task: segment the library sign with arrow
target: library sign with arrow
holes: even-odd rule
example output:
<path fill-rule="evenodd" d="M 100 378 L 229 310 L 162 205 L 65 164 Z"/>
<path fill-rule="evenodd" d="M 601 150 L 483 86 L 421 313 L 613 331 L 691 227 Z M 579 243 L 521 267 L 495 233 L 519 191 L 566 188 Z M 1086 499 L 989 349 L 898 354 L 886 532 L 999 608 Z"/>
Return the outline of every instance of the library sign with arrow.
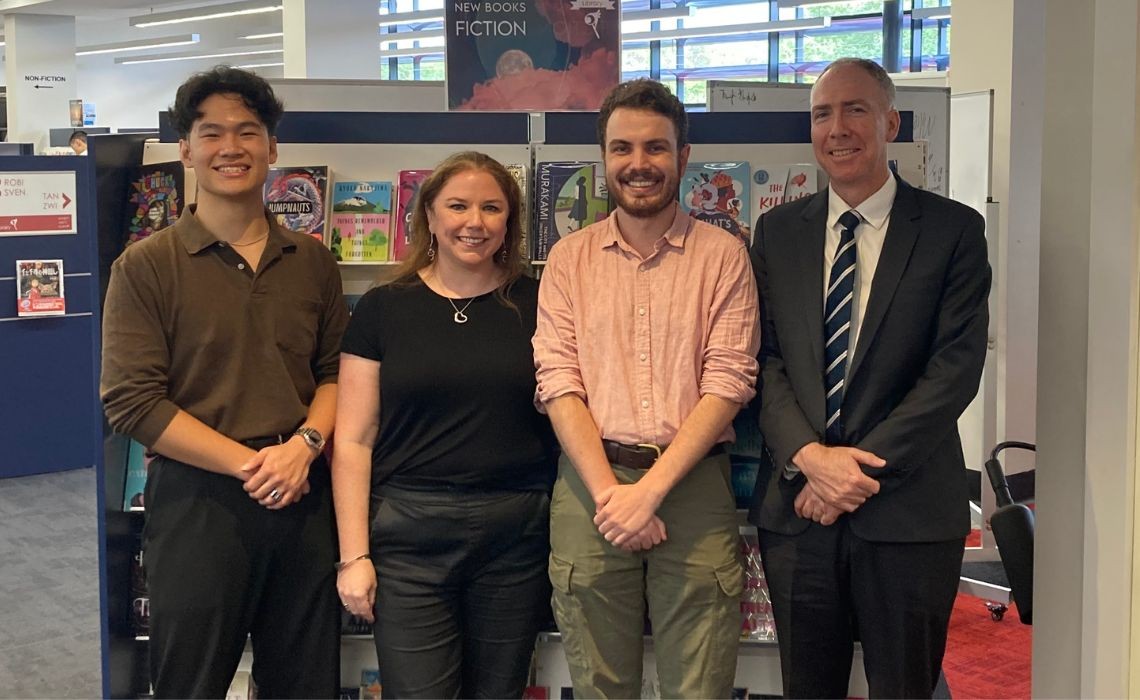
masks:
<path fill-rule="evenodd" d="M 75 206 L 76 181 L 74 172 L 0 172 L 0 236 L 67 234 L 77 233 Z"/>

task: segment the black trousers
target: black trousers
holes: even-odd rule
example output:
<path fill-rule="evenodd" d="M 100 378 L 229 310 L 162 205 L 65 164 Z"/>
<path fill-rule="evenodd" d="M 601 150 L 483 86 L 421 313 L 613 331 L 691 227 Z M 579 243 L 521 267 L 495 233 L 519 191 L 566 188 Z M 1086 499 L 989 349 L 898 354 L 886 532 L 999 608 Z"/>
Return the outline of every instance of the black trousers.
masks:
<path fill-rule="evenodd" d="M 159 456 L 149 467 L 145 498 L 147 507 L 144 535 L 144 554 L 151 604 L 150 672 L 156 698 L 224 697 L 249 636 L 254 653 L 253 676 L 261 697 L 337 697 L 339 686 L 339 603 L 335 588 L 336 539 L 327 461 L 321 456 L 310 469 L 310 492 L 300 502 L 272 512 L 251 499 L 237 480 Z"/>
<path fill-rule="evenodd" d="M 931 543 L 890 543 L 865 541 L 850 531 L 847 518 L 827 527 L 814 523 L 801 535 L 789 536 L 759 530 L 761 554 L 777 627 L 785 698 L 847 698 L 855 639 L 862 642 L 865 669 L 871 698 L 930 698 L 938 681 L 952 607 L 957 592 L 965 539 Z"/>
<path fill-rule="evenodd" d="M 371 550 L 377 573 L 375 641 L 385 698 L 520 698 L 525 686 L 538 630 L 549 618 L 550 583 L 546 571 L 549 548 L 549 496 L 544 492 L 498 492 L 488 493 L 416 492 L 385 488 L 375 511 L 371 533 Z"/>

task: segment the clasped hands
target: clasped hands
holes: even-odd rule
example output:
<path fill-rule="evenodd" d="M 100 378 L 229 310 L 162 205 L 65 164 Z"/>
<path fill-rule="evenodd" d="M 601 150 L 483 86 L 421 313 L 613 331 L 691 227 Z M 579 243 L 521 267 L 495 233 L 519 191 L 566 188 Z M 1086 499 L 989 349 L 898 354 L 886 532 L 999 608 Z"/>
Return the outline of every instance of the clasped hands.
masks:
<path fill-rule="evenodd" d="M 852 447 L 840 446 L 831 447 L 816 443 L 809 443 L 798 451 L 791 461 L 805 474 L 807 482 L 796 498 L 794 504 L 796 514 L 825 526 L 831 525 L 844 513 L 853 512 L 869 498 L 879 492 L 879 482 L 863 473 L 861 467 L 883 468 L 886 464 L 885 460 L 872 453 Z"/>
<path fill-rule="evenodd" d="M 631 484 L 615 484 L 602 491 L 596 498 L 596 512 L 593 522 L 606 540 L 617 548 L 630 552 L 647 550 L 667 539 L 666 526 L 656 513 L 662 499 L 650 491 L 642 482 Z"/>
<path fill-rule="evenodd" d="M 278 510 L 298 501 L 311 490 L 307 477 L 310 466 L 317 454 L 300 436 L 294 436 L 289 440 L 279 445 L 271 445 L 260 450 L 239 468 L 237 477 L 245 482 L 243 487 L 250 497 L 270 510 Z"/>

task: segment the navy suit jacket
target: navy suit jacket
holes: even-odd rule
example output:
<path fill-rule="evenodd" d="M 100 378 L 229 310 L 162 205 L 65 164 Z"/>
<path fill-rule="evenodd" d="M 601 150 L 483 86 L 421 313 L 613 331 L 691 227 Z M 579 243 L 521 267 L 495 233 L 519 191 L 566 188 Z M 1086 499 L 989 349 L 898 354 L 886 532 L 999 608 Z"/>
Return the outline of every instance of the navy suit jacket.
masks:
<path fill-rule="evenodd" d="M 888 542 L 933 542 L 963 537 L 970 531 L 967 480 L 957 421 L 977 392 L 987 349 L 989 273 L 983 218 L 971 208 L 938 195 L 913 188 L 900 179 L 886 235 L 848 375 L 843 403 L 843 444 L 865 449 L 887 460 L 884 469 L 863 468 L 880 482 L 880 490 L 848 517 L 852 531 L 864 540 Z M 825 191 L 778 207 L 760 216 L 755 228 L 752 258 L 761 298 L 762 331 L 759 421 L 771 467 L 766 483 L 758 483 L 749 519 L 764 530 L 790 535 L 805 531 L 810 521 L 796 516 L 793 503 L 806 477 L 784 478 L 784 467 L 804 444 L 823 440 L 825 417 L 823 358 L 823 251 L 829 192 Z"/>

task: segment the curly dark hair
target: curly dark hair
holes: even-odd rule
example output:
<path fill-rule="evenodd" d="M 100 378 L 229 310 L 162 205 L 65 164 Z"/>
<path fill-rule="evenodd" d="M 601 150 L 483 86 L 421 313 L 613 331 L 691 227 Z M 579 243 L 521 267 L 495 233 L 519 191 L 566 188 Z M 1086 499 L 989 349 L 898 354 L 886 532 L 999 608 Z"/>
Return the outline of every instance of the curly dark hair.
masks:
<path fill-rule="evenodd" d="M 674 124 L 677 140 L 677 148 L 682 149 L 688 142 L 688 120 L 683 103 L 661 83 L 647 78 L 639 78 L 619 84 L 606 97 L 601 107 L 597 124 L 597 138 L 604 153 L 606 145 L 606 128 L 612 112 L 619 108 L 625 108 L 647 110 L 668 117 Z"/>
<path fill-rule="evenodd" d="M 178 88 L 174 103 L 169 109 L 171 122 L 181 139 L 187 137 L 195 121 L 202 116 L 200 105 L 209 97 L 216 94 L 232 94 L 238 96 L 242 101 L 258 118 L 272 137 L 284 110 L 283 105 L 265 79 L 251 72 L 224 65 L 219 65 L 210 70 L 192 75 Z"/>

